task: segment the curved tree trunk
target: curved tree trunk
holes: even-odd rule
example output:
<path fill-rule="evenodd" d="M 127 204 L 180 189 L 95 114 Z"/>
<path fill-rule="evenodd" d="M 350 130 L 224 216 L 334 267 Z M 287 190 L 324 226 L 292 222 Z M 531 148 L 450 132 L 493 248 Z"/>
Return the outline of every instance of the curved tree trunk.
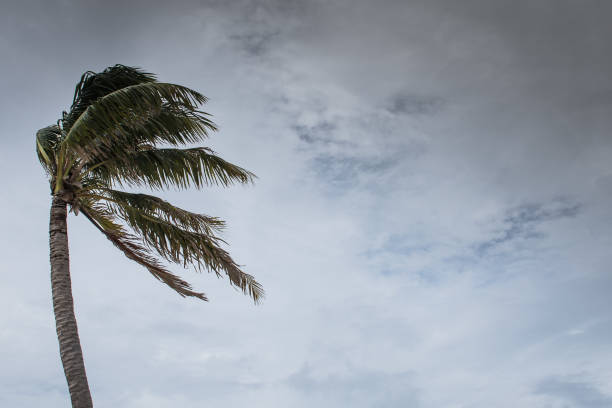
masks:
<path fill-rule="evenodd" d="M 53 304 L 61 359 L 67 381 L 73 408 L 92 408 L 93 406 L 85 370 L 83 358 L 74 311 L 70 277 L 67 226 L 67 204 L 58 197 L 53 197 L 50 215 L 50 225 L 49 229 L 50 239 L 51 280 Z"/>

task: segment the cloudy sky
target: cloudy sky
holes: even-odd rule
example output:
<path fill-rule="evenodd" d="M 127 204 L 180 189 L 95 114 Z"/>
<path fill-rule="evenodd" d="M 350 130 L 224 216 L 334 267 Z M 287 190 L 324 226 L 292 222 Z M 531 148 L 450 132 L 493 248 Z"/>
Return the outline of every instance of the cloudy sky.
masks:
<path fill-rule="evenodd" d="M 211 98 L 206 107 L 220 127 L 209 143 L 220 155 L 257 173 L 255 186 L 162 193 L 163 197 L 188 209 L 222 217 L 230 225 L 225 237 L 235 258 L 264 285 L 268 298 L 258 307 L 215 276 L 174 269 L 210 297 L 210 303 L 182 299 L 114 249 L 82 216 L 69 218 L 73 287 L 88 376 L 97 407 L 250 407 L 595 408 L 612 407 L 612 233 L 612 2 L 606 0 L 318 1 L 63 1 L 4 1 L 0 15 L 0 122 L 2 183 L 0 253 L 0 407 L 67 407 L 68 393 L 59 358 L 50 297 L 48 254 L 49 188 L 34 153 L 34 131 L 55 122 L 72 101 L 73 88 L 83 72 L 119 63 L 154 71 L 162 81 L 188 85 Z"/>

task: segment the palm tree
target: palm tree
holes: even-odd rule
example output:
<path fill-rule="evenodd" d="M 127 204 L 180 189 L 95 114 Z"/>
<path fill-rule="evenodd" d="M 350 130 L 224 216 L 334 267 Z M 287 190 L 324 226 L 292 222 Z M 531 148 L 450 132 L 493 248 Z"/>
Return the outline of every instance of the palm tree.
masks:
<path fill-rule="evenodd" d="M 244 273 L 221 245 L 225 243 L 218 235 L 225 223 L 217 218 L 184 210 L 152 195 L 121 191 L 116 188 L 144 186 L 156 190 L 173 187 L 182 188 L 252 182 L 254 174 L 224 160 L 207 147 L 185 147 L 185 145 L 200 142 L 216 129 L 208 114 L 197 109 L 207 100 L 200 93 L 179 85 L 157 82 L 154 75 L 131 67 L 116 65 L 99 73 L 85 72 L 76 87 L 72 106 L 56 124 L 39 130 L 36 135 L 36 148 L 39 159 L 49 178 L 52 197 L 49 228 L 52 295 L 60 353 L 73 408 L 93 407 L 86 375 L 73 305 L 71 286 L 67 232 L 67 209 L 82 214 L 126 256 L 144 267 L 156 278 L 184 297 L 193 297 L 206 301 L 206 294 L 194 291 L 188 283 L 169 271 L 160 259 L 229 277 L 230 283 L 257 302 L 262 299 L 264 293 L 261 286 L 251 275 Z"/>

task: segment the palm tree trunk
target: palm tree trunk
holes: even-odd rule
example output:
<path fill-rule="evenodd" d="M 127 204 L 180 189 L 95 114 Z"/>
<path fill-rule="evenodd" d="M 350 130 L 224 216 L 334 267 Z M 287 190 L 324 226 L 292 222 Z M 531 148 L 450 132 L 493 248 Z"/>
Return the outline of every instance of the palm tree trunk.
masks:
<path fill-rule="evenodd" d="M 87 380 L 74 310 L 71 286 L 67 230 L 67 203 L 57 197 L 53 197 L 50 215 L 50 224 L 49 228 L 52 296 L 60 353 L 61 358 L 70 394 L 73 408 L 92 408 L 93 405 Z"/>

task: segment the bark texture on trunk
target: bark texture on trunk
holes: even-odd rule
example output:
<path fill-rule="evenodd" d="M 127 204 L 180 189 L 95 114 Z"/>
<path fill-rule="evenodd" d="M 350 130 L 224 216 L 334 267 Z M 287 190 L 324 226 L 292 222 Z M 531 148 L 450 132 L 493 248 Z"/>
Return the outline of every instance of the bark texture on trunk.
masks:
<path fill-rule="evenodd" d="M 85 370 L 83 356 L 79 338 L 73 303 L 69 265 L 69 258 L 67 228 L 67 204 L 59 198 L 53 197 L 50 215 L 50 225 L 49 229 L 50 239 L 51 280 L 53 304 L 61 359 L 67 381 L 73 408 L 92 408 L 93 406 Z"/>

